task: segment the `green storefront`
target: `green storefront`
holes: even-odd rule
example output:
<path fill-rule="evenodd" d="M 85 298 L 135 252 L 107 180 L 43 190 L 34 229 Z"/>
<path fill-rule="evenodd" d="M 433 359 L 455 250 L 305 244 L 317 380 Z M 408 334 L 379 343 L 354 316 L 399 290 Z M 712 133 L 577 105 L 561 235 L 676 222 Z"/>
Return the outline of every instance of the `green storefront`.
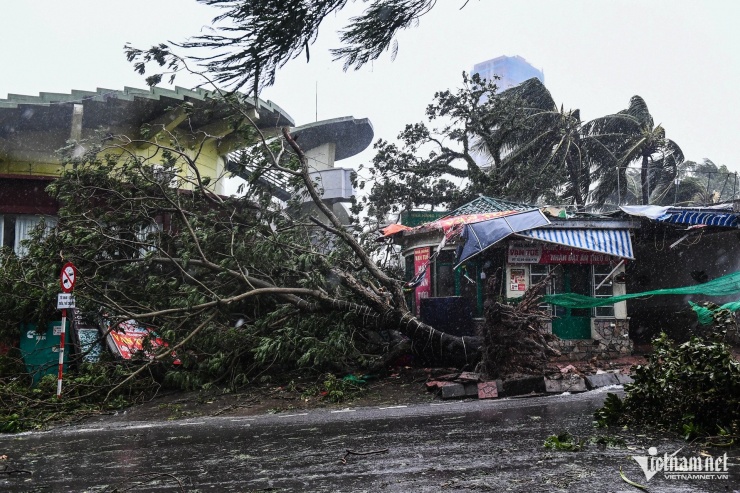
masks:
<path fill-rule="evenodd" d="M 48 323 L 44 331 L 38 331 L 35 324 L 22 325 L 20 337 L 20 351 L 28 372 L 32 375 L 34 385 L 45 375 L 58 373 L 59 352 L 61 325 L 61 320 Z M 65 325 L 65 350 L 64 359 L 66 372 L 66 364 L 69 358 L 69 354 L 72 349 L 72 339 L 69 321 Z"/>

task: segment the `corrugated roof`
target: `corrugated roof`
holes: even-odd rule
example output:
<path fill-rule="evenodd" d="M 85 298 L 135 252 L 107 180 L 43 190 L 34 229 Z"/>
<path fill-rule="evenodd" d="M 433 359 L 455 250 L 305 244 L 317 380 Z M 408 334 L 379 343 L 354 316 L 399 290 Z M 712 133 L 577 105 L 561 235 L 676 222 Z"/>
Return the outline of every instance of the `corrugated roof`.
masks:
<path fill-rule="evenodd" d="M 444 217 L 450 217 L 473 214 L 478 214 L 499 212 L 512 211 L 524 211 L 533 209 L 535 206 L 499 199 L 495 199 L 490 197 L 481 196 L 451 212 Z"/>
<path fill-rule="evenodd" d="M 154 86 L 146 89 L 127 87 L 121 90 L 98 88 L 94 91 L 73 90 L 69 93 L 60 93 L 42 92 L 37 96 L 17 94 L 8 94 L 7 99 L 0 99 L 0 108 L 5 112 L 29 106 L 52 108 L 75 103 L 87 105 L 105 103 L 110 104 L 111 101 L 131 102 L 139 100 L 149 100 L 161 111 L 167 110 L 173 101 L 189 101 L 201 104 L 215 97 L 216 93 L 199 88 L 189 89 L 178 87 L 171 89 Z M 258 100 L 242 94 L 243 100 L 246 104 L 257 108 L 262 119 L 267 120 L 270 126 L 295 125 L 291 117 L 281 108 L 271 101 Z"/>
<path fill-rule="evenodd" d="M 152 87 L 148 89 L 126 87 L 122 90 L 99 88 L 94 91 L 73 90 L 69 93 L 58 93 L 42 92 L 37 96 L 14 94 L 8 94 L 8 99 L 0 99 L 0 107 L 9 108 L 14 108 L 20 105 L 37 105 L 46 106 L 53 104 L 76 102 L 82 102 L 92 100 L 103 102 L 110 98 L 132 101 L 136 97 L 140 97 L 157 100 L 163 97 L 182 100 L 186 97 L 203 101 L 211 92 L 201 89 L 191 90 L 176 86 L 175 90 L 156 87 Z"/>

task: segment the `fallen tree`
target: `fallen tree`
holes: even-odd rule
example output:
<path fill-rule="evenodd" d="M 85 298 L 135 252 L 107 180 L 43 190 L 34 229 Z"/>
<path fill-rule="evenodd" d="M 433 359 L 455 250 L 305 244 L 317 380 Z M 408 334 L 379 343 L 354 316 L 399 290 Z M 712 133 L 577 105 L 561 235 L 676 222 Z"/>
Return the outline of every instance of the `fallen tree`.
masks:
<path fill-rule="evenodd" d="M 67 159 L 62 175 L 48 189 L 61 205 L 55 228 L 38 229 L 23 258 L 5 250 L 2 258 L 0 307 L 5 315 L 0 331 L 5 340 L 11 340 L 20 323 L 32 321 L 42 325 L 53 317 L 60 263 L 71 260 L 80 271 L 75 292 L 78 308 L 90 314 L 102 315 L 114 322 L 133 319 L 154 329 L 176 352 L 183 364 L 167 376 L 176 384 L 188 388 L 212 382 L 240 384 L 251 380 L 271 366 L 327 368 L 342 372 L 355 367 L 381 367 L 400 344 L 427 361 L 459 367 L 472 367 L 479 359 L 480 338 L 448 335 L 422 322 L 406 307 L 402 279 L 396 278 L 392 265 L 379 263 L 373 231 L 343 224 L 321 198 L 320 185 L 311 180 L 306 155 L 285 127 L 278 138 L 268 139 L 252 127 L 249 113 L 236 95 L 214 95 L 230 106 L 240 132 L 256 134 L 256 143 L 232 159 L 257 164 L 257 170 L 283 173 L 292 181 L 295 195 L 308 194 L 319 213 L 312 216 L 298 215 L 293 204 L 276 202 L 258 180 L 246 184 L 240 196 L 222 196 L 214 193 L 214 183 L 200 175 L 197 159 L 211 135 L 196 133 L 186 138 L 166 129 L 155 129 L 156 139 L 135 139 L 125 135 L 103 135 L 100 141 L 84 143 L 88 152 Z M 153 358 L 159 363 L 171 360 L 171 349 L 164 349 Z M 131 150 L 143 146 L 150 150 L 146 157 Z"/>
<path fill-rule="evenodd" d="M 482 372 L 493 378 L 500 378 L 515 374 L 529 374 L 540 375 L 544 373 L 546 365 L 550 357 L 560 355 L 559 351 L 548 344 L 556 338 L 545 330 L 544 324 L 550 317 L 538 307 L 545 287 L 556 272 L 552 270 L 543 280 L 529 288 L 521 298 L 513 303 L 506 303 L 496 298 L 497 286 L 496 276 L 490 276 L 487 283 L 487 300 L 485 304 L 485 324 L 482 331 L 483 341 L 481 368 Z"/>

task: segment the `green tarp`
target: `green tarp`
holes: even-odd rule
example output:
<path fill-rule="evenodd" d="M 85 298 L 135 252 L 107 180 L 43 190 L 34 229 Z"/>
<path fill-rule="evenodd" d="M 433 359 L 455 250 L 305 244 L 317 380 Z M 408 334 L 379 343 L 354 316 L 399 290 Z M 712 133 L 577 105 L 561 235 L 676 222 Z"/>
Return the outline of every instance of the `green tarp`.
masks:
<path fill-rule="evenodd" d="M 714 310 L 703 306 L 701 306 L 689 301 L 689 303 L 697 315 L 699 323 L 703 325 L 708 325 L 713 323 L 713 312 L 716 310 L 726 309 L 732 312 L 740 311 L 740 301 L 729 302 L 720 306 Z"/>
<path fill-rule="evenodd" d="M 610 297 L 597 298 L 571 293 L 549 295 L 543 296 L 543 302 L 568 308 L 590 308 L 608 305 L 631 299 L 659 295 L 694 295 L 717 296 L 727 296 L 740 293 L 740 272 L 735 272 L 702 284 L 683 287 L 661 289 Z M 740 302 L 735 302 L 737 306 L 736 310 L 740 310 Z"/>

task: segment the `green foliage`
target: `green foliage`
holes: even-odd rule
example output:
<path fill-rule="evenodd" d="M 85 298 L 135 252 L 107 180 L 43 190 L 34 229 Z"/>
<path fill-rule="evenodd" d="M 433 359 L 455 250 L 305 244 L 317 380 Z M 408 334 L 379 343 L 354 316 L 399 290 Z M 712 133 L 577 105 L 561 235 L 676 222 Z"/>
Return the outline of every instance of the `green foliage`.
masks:
<path fill-rule="evenodd" d="M 653 350 L 647 365 L 636 366 L 632 373 L 634 382 L 625 386 L 626 396 L 622 401 L 614 394 L 609 394 L 603 407 L 595 413 L 596 422 L 602 426 L 617 425 L 645 426 L 674 431 L 683 435 L 688 439 L 700 435 L 729 434 L 740 437 L 740 363 L 733 358 L 730 347 L 720 340 L 721 336 L 695 337 L 680 345 L 673 344 L 664 333 L 653 341 Z"/>
<path fill-rule="evenodd" d="M 89 143 L 87 154 L 67 160 L 61 176 L 47 190 L 61 205 L 55 229 L 37 229 L 22 258 L 5 249 L 0 270 L 0 307 L 5 315 L 0 322 L 0 340 L 13 344 L 21 323 L 43 324 L 58 313 L 55 306 L 61 260 L 74 262 L 78 269 L 77 306 L 96 320 L 104 317 L 113 324 L 133 318 L 156 331 L 176 352 L 180 366 L 156 365 L 157 371 L 164 370 L 163 384 L 174 388 L 195 389 L 216 384 L 231 388 L 246 384 L 264 372 L 301 368 L 320 373 L 357 367 L 383 347 L 367 344 L 372 329 L 350 309 L 331 315 L 337 302 L 362 302 L 343 280 L 350 274 L 357 285 L 369 278 L 365 270 L 356 268 L 357 255 L 334 235 L 273 202 L 265 185 L 252 182 L 241 197 L 218 197 L 212 191 L 213 184 L 188 172 L 196 167 L 189 153 L 175 142 L 167 145 L 153 144 L 158 150 L 149 158 L 116 153 L 118 146 L 98 147 Z M 269 167 L 270 150 L 256 147 L 243 154 L 250 165 Z M 250 296 L 258 290 L 281 290 L 289 294 Z M 314 293 L 305 300 L 297 297 L 291 290 Z M 377 248 L 361 231 L 357 240 Z M 322 306 L 317 297 L 331 301 Z M 163 361 L 172 358 L 164 349 Z M 296 167 L 294 159 L 285 166 Z"/>
<path fill-rule="evenodd" d="M 599 181 L 594 193 L 597 202 L 603 203 L 615 193 L 619 195 L 616 199 L 622 204 L 626 203 L 626 193 L 628 189 L 628 166 L 634 163 L 639 164 L 639 174 L 637 184 L 633 189 L 638 198 L 637 202 L 644 205 L 651 203 L 651 196 L 660 197 L 672 189 L 673 181 L 678 172 L 677 168 L 684 160 L 683 153 L 677 143 L 667 138 L 665 129 L 660 125 L 656 125 L 645 101 L 636 94 L 630 100 L 628 108 L 617 113 L 596 119 L 585 125 L 585 133 L 600 143 L 613 158 L 600 160 L 594 172 Z"/>
<path fill-rule="evenodd" d="M 283 365 L 291 364 L 297 367 L 332 368 L 339 368 L 357 356 L 352 337 L 352 329 L 351 316 L 329 320 L 325 317 L 313 316 L 298 316 L 294 314 L 279 327 L 271 330 L 265 330 L 281 312 L 276 312 L 255 323 L 254 330 L 259 334 L 257 346 L 253 349 L 256 361 L 262 364 L 273 362 Z"/>
<path fill-rule="evenodd" d="M 589 445 L 595 445 L 601 448 L 623 448 L 627 446 L 625 440 L 618 436 L 606 435 L 596 435 L 589 438 L 590 439 L 576 437 L 566 431 L 556 435 L 551 435 L 547 437 L 544 443 L 544 447 L 549 449 L 575 452 L 584 450 Z"/>
<path fill-rule="evenodd" d="M 152 385 L 148 374 L 130 381 L 125 385 L 116 388 L 121 379 L 128 374 L 128 369 L 117 363 L 85 363 L 77 370 L 69 370 L 64 376 L 62 399 L 56 398 L 57 378 L 56 374 L 43 376 L 36 387 L 31 388 L 21 373 L 5 373 L 0 376 L 0 432 L 13 433 L 28 430 L 41 429 L 50 423 L 92 415 L 109 410 L 122 408 L 142 399 L 156 390 Z M 105 397 L 109 391 L 113 392 L 106 401 Z"/>
<path fill-rule="evenodd" d="M 598 435 L 590 438 L 589 442 L 591 444 L 606 448 L 622 448 L 626 447 L 626 442 L 623 438 L 616 436 L 602 435 Z"/>
<path fill-rule="evenodd" d="M 668 186 L 659 194 L 654 192 L 651 196 L 651 203 L 660 205 L 705 206 L 717 203 L 731 201 L 738 190 L 738 179 L 736 173 L 732 173 L 725 165 L 718 166 L 709 159 L 705 159 L 699 163 L 691 161 L 685 161 L 677 167 L 677 174 L 672 184 Z"/>
<path fill-rule="evenodd" d="M 278 68 L 305 52 L 306 60 L 310 58 L 309 47 L 317 38 L 320 26 L 326 17 L 343 10 L 348 0 L 316 0 L 309 2 L 294 0 L 198 0 L 205 4 L 220 8 L 224 11 L 214 19 L 212 28 L 207 34 L 199 34 L 176 46 L 182 48 L 199 50 L 197 55 L 189 57 L 210 73 L 215 82 L 236 90 L 246 87 L 257 96 L 262 85 L 273 85 Z M 358 68 L 375 59 L 392 47 L 393 58 L 397 50 L 394 40 L 398 31 L 411 27 L 436 4 L 431 0 L 380 0 L 372 2 L 360 16 L 353 17 L 350 24 L 338 34 L 344 46 L 331 50 L 335 60 L 343 60 L 345 70 L 353 66 Z M 126 45 L 126 55 L 138 73 L 145 74 L 147 64 L 154 64 L 165 70 L 171 84 L 178 73 L 187 63 L 172 52 L 170 46 L 160 43 L 145 51 Z M 146 78 L 149 85 L 156 85 L 162 80 L 164 73 L 156 73 Z M 202 58 L 201 49 L 211 50 L 211 55 Z"/>
<path fill-rule="evenodd" d="M 544 447 L 550 449 L 566 451 L 580 451 L 586 446 L 586 439 L 579 439 L 568 432 L 564 432 L 557 435 L 551 435 L 547 437 L 544 443 Z"/>
<path fill-rule="evenodd" d="M 309 398 L 317 396 L 330 402 L 335 403 L 353 400 L 361 395 L 366 389 L 365 380 L 349 375 L 341 379 L 337 378 L 334 374 L 329 373 L 325 375 L 321 384 L 310 387 L 302 393 L 304 398 Z"/>
<path fill-rule="evenodd" d="M 369 188 L 369 194 L 353 208 L 356 213 L 365 207 L 370 215 L 380 220 L 389 214 L 415 209 L 453 209 L 481 194 L 526 203 L 572 204 L 582 209 L 591 201 L 602 205 L 617 188 L 616 165 L 621 165 L 621 190 L 628 190 L 626 165 L 637 159 L 634 154 L 625 155 L 637 131 L 656 132 L 651 145 L 643 148 L 654 174 L 660 169 L 668 170 L 659 178 L 652 175 L 655 190 L 665 191 L 666 180 L 671 180 L 682 154 L 675 144 L 664 137 L 660 128 L 639 127 L 637 118 L 625 112 L 600 118 L 590 122 L 581 122 L 579 109 L 567 110 L 556 104 L 551 94 L 537 78 L 530 79 L 515 87 L 499 92 L 494 82 L 463 74 L 462 89 L 437 92 L 426 112 L 427 122 L 408 124 L 398 136 L 401 145 L 379 140 L 375 145 L 376 154 L 372 166 L 366 170 L 360 169 L 355 176 L 355 185 L 361 189 Z M 591 193 L 594 178 L 600 179 L 594 197 Z M 663 159 L 657 155 L 664 150 L 668 153 Z"/>

